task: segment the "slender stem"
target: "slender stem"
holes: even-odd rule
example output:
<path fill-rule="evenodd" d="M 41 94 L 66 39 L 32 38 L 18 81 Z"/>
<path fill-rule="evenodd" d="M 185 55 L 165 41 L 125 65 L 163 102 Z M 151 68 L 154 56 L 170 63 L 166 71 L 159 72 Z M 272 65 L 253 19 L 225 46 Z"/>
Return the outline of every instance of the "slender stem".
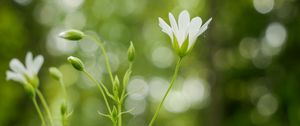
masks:
<path fill-rule="evenodd" d="M 180 58 L 177 63 L 176 66 L 175 71 L 173 75 L 172 79 L 168 88 L 166 92 L 163 97 L 163 98 L 158 107 L 153 117 L 152 118 L 150 123 L 149 126 L 152 126 L 154 123 L 156 119 L 163 104 L 170 91 L 173 86 L 178 74 L 179 69 L 181 64 L 182 58 Z"/>
<path fill-rule="evenodd" d="M 61 85 L 64 98 L 65 102 L 66 101 L 68 96 L 67 95 L 67 94 L 64 82 L 63 83 L 63 79 L 59 79 L 59 82 Z"/>
<path fill-rule="evenodd" d="M 90 74 L 90 72 L 89 74 L 86 70 L 82 71 L 85 73 L 87 77 L 95 83 L 98 87 L 103 97 L 107 108 L 110 114 L 111 114 L 111 109 L 106 96 L 100 84 L 102 84 L 101 82 L 99 85 L 98 81 L 93 78 Z"/>
<path fill-rule="evenodd" d="M 34 96 L 32 99 L 32 100 L 37 111 L 39 116 L 42 123 L 42 126 L 45 126 L 45 120 L 42 114 L 40 107 L 39 107 L 35 98 Z"/>
<path fill-rule="evenodd" d="M 67 106 L 66 102 L 67 104 L 67 98 L 68 98 L 65 85 L 62 78 L 58 80 L 60 81 L 59 82 L 62 88 L 63 95 L 64 99 L 64 103 L 62 104 L 65 104 Z M 61 120 L 62 126 L 67 126 L 68 124 L 68 118 L 66 114 L 67 112 L 68 114 L 68 110 L 67 108 L 66 113 L 62 113 L 61 116 Z"/>
<path fill-rule="evenodd" d="M 117 126 L 117 122 L 115 121 L 113 121 L 113 126 Z"/>
<path fill-rule="evenodd" d="M 118 104 L 118 126 L 122 126 L 122 102 L 121 102 L 119 103 Z"/>
<path fill-rule="evenodd" d="M 106 63 L 106 67 L 108 71 L 112 84 L 113 82 L 114 81 L 112 72 L 111 67 L 109 63 L 109 59 L 108 59 L 106 51 L 104 46 L 102 42 L 100 42 L 100 40 L 92 36 L 87 35 L 87 37 L 97 43 L 98 45 L 101 49 Z"/>
<path fill-rule="evenodd" d="M 68 124 L 67 118 L 65 114 L 62 116 L 62 126 L 67 126 Z"/>
<path fill-rule="evenodd" d="M 40 90 L 37 89 L 36 91 L 38 96 L 39 96 L 40 100 L 41 100 L 42 104 L 45 109 L 49 119 L 50 123 L 51 126 L 55 126 L 53 124 L 53 119 L 48 105 L 43 95 L 40 91 Z"/>

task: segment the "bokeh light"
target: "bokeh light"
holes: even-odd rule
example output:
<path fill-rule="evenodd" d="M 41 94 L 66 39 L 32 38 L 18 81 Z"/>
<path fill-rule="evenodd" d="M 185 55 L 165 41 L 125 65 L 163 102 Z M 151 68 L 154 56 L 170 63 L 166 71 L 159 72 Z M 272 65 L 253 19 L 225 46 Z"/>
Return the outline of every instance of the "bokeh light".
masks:
<path fill-rule="evenodd" d="M 273 0 L 253 0 L 253 3 L 254 7 L 256 10 L 257 11 L 262 14 L 265 14 L 271 12 L 274 7 L 275 1 Z"/>

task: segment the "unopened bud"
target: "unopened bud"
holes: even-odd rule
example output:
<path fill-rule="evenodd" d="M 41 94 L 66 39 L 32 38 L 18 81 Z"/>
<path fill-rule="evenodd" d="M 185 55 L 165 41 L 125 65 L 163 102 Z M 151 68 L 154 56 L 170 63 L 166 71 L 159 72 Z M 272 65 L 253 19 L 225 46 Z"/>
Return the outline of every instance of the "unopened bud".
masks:
<path fill-rule="evenodd" d="M 60 109 L 61 115 L 66 115 L 67 111 L 67 104 L 66 106 L 65 102 L 61 104 Z"/>
<path fill-rule="evenodd" d="M 69 56 L 68 59 L 68 60 L 72 65 L 74 68 L 80 71 L 83 71 L 85 68 L 83 62 L 78 58 L 73 56 Z"/>
<path fill-rule="evenodd" d="M 84 33 L 78 30 L 69 30 L 65 31 L 59 34 L 59 37 L 63 38 L 67 40 L 72 40 L 73 41 L 80 40 L 85 36 Z"/>
<path fill-rule="evenodd" d="M 62 73 L 55 67 L 50 67 L 49 70 L 50 75 L 54 78 L 54 79 L 59 80 L 63 77 Z"/>
<path fill-rule="evenodd" d="M 117 97 L 118 99 L 119 92 L 120 82 L 118 76 L 115 76 L 115 78 L 113 84 L 113 93 L 116 99 Z"/>
<path fill-rule="evenodd" d="M 127 54 L 128 56 L 128 61 L 132 62 L 134 60 L 135 56 L 135 50 L 134 46 L 132 42 L 130 42 L 130 46 L 129 46 Z"/>
<path fill-rule="evenodd" d="M 118 117 L 118 114 L 117 109 L 114 105 L 113 107 L 112 114 L 113 121 L 114 119 L 116 121 Z"/>

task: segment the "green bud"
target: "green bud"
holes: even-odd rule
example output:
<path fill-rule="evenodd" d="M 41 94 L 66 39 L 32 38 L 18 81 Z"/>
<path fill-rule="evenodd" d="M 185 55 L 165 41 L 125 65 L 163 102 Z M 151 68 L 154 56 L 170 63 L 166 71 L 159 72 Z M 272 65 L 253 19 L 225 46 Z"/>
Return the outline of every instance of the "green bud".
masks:
<path fill-rule="evenodd" d="M 61 104 L 60 109 L 61 115 L 66 115 L 67 113 L 67 104 L 66 106 L 65 102 Z"/>
<path fill-rule="evenodd" d="M 118 99 L 119 92 L 120 82 L 118 76 L 115 76 L 115 78 L 113 84 L 113 93 L 116 99 L 117 97 Z"/>
<path fill-rule="evenodd" d="M 84 33 L 78 30 L 73 30 L 75 29 L 71 30 L 68 30 L 63 32 L 59 34 L 59 37 L 63 38 L 67 40 L 72 40 L 73 41 L 80 40 L 85 36 Z"/>
<path fill-rule="evenodd" d="M 132 62 L 134 60 L 135 56 L 135 50 L 134 46 L 132 42 L 130 42 L 130 46 L 129 46 L 127 54 L 128 56 L 128 61 Z"/>
<path fill-rule="evenodd" d="M 49 70 L 50 75 L 54 78 L 54 79 L 59 80 L 63 77 L 63 74 L 55 67 L 50 67 Z"/>
<path fill-rule="evenodd" d="M 115 76 L 114 81 L 114 85 L 115 85 L 119 86 L 120 84 L 120 82 L 118 76 Z"/>
<path fill-rule="evenodd" d="M 115 120 L 116 121 L 118 117 L 118 114 L 116 106 L 113 106 L 112 115 L 113 120 Z"/>
<path fill-rule="evenodd" d="M 69 56 L 68 59 L 68 60 L 72 65 L 73 67 L 79 71 L 83 71 L 85 68 L 83 62 L 78 58 L 73 56 Z"/>

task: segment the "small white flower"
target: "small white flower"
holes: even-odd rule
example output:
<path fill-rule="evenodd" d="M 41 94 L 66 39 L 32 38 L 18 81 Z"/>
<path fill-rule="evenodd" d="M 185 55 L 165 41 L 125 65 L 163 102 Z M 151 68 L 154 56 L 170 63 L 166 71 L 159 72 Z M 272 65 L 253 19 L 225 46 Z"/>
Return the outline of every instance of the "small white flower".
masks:
<path fill-rule="evenodd" d="M 22 84 L 26 84 L 38 81 L 37 79 L 37 75 L 44 61 L 44 60 L 43 56 L 39 55 L 35 58 L 33 60 L 33 56 L 31 52 L 28 52 L 26 56 L 25 63 L 26 66 L 23 65 L 19 60 L 15 58 L 10 61 L 9 65 L 11 70 L 8 70 L 6 73 L 6 79 L 8 80 L 12 80 L 18 82 Z"/>
<path fill-rule="evenodd" d="M 174 14 L 169 13 L 169 19 L 171 26 L 166 23 L 163 19 L 159 17 L 159 25 L 162 29 L 162 31 L 166 33 L 171 38 L 172 44 L 178 54 L 182 57 L 186 55 L 191 49 L 195 43 L 198 36 L 199 36 L 204 32 L 207 30 L 208 26 L 212 19 L 211 17 L 206 23 L 202 25 L 202 20 L 200 17 L 196 17 L 191 20 L 188 11 L 185 10 L 180 13 L 178 20 L 178 24 L 176 21 L 173 15 Z"/>

